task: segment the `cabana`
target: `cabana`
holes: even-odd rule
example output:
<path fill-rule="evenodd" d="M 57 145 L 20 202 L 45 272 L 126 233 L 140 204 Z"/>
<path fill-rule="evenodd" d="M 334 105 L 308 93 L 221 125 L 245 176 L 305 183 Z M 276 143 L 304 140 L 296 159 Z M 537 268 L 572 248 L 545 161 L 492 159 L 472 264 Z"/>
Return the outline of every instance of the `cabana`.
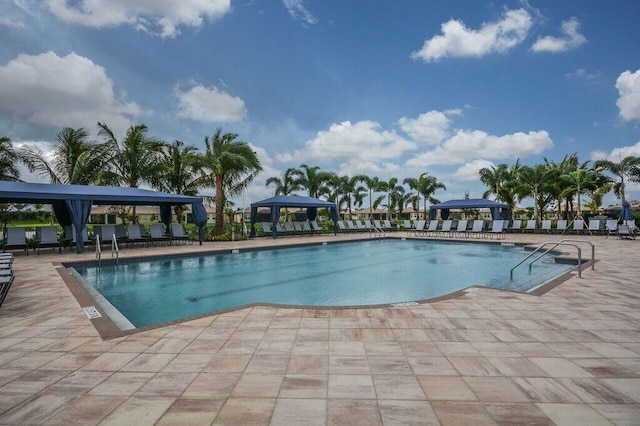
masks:
<path fill-rule="evenodd" d="M 255 230 L 254 226 L 257 220 L 257 212 L 259 207 L 269 207 L 271 211 L 272 233 L 273 239 L 277 238 L 276 224 L 278 223 L 281 208 L 289 207 L 306 208 L 307 212 L 307 218 L 310 220 L 315 220 L 317 216 L 317 208 L 327 208 L 334 223 L 334 234 L 337 234 L 338 228 L 337 226 L 338 216 L 337 204 L 311 197 L 293 195 L 292 196 L 279 195 L 251 204 L 251 224 L 250 237 L 255 236 Z"/>
<path fill-rule="evenodd" d="M 207 217 L 202 198 L 171 194 L 137 188 L 98 186 L 49 184 L 1 181 L 0 186 L 0 203 L 27 203 L 50 204 L 59 224 L 64 227 L 74 225 L 76 232 L 76 252 L 81 253 L 85 251 L 84 246 L 82 232 L 88 221 L 92 204 L 123 205 L 159 205 L 161 219 L 168 229 L 171 222 L 171 207 L 175 205 L 191 204 L 194 222 L 198 226 L 200 242 L 204 241 L 204 226 L 207 221 Z"/>
<path fill-rule="evenodd" d="M 451 200 L 430 206 L 429 219 L 431 220 L 435 220 L 437 216 L 437 210 L 440 210 L 441 219 L 445 220 L 448 219 L 450 210 L 453 209 L 480 209 L 485 208 L 490 209 L 493 221 L 501 219 L 507 220 L 511 220 L 511 214 L 510 210 L 506 204 L 482 198 L 480 199 L 467 199 Z"/>

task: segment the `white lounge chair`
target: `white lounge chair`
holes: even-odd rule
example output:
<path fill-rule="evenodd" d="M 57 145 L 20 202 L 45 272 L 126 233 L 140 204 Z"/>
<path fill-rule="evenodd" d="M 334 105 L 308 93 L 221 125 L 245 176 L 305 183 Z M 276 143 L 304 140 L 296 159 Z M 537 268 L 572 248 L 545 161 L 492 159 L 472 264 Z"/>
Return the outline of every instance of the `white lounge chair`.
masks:
<path fill-rule="evenodd" d="M 523 232 L 531 231 L 531 232 L 535 233 L 536 229 L 536 220 L 532 219 L 528 220 L 527 219 Z"/>
<path fill-rule="evenodd" d="M 427 229 L 424 234 L 428 236 L 429 235 L 436 235 L 438 231 L 438 226 L 439 224 L 437 220 L 431 220 Z"/>
<path fill-rule="evenodd" d="M 411 222 L 411 220 L 403 220 L 403 224 L 406 231 L 408 231 L 415 228 L 415 221 L 413 225 Z"/>
<path fill-rule="evenodd" d="M 28 256 L 28 246 L 26 240 L 26 228 L 22 227 L 11 227 L 6 229 L 6 233 L 3 246 L 3 253 L 7 250 L 23 249 Z"/>
<path fill-rule="evenodd" d="M 484 237 L 484 229 L 483 231 L 484 225 L 484 221 L 482 220 L 474 220 L 473 225 L 472 223 L 472 228 L 469 232 L 469 235 L 473 235 L 477 237 L 477 238 Z"/>
<path fill-rule="evenodd" d="M 261 222 L 262 232 L 266 235 L 271 235 L 272 233 L 271 224 L 268 222 Z"/>
<path fill-rule="evenodd" d="M 323 230 L 319 227 L 319 225 L 316 220 L 314 220 L 310 222 L 310 224 L 312 231 L 318 232 Z"/>
<path fill-rule="evenodd" d="M 609 219 L 607 220 L 606 221 L 605 228 L 606 236 L 613 235 L 617 234 L 617 230 L 618 222 L 616 219 Z"/>
<path fill-rule="evenodd" d="M 572 231 L 576 233 L 584 233 L 585 228 L 584 226 L 585 224 L 583 219 L 577 219 L 573 221 Z"/>
<path fill-rule="evenodd" d="M 459 220 L 455 231 L 458 236 L 466 235 L 468 220 Z"/>
<path fill-rule="evenodd" d="M 453 221 L 451 220 L 444 220 L 442 226 L 440 233 L 443 237 L 446 236 L 451 236 L 451 229 Z"/>
<path fill-rule="evenodd" d="M 521 232 L 522 224 L 522 220 L 513 220 L 511 227 L 508 228 L 509 231 L 516 232 Z"/>
<path fill-rule="evenodd" d="M 567 230 L 567 220 L 558 220 L 556 226 L 556 231 L 564 234 Z"/>
<path fill-rule="evenodd" d="M 392 230 L 393 228 L 393 227 L 390 222 L 390 220 L 386 219 L 384 221 L 384 229 L 387 230 Z"/>
<path fill-rule="evenodd" d="M 601 227 L 601 221 L 598 219 L 589 219 L 588 227 L 588 231 L 592 233 L 600 233 L 602 232 Z"/>
<path fill-rule="evenodd" d="M 427 222 L 423 220 L 419 220 L 414 223 L 415 227 L 407 228 L 406 229 L 408 235 L 411 231 L 415 236 L 419 236 L 417 235 L 424 233 L 425 228 Z"/>
<path fill-rule="evenodd" d="M 171 239 L 174 241 L 184 241 L 185 245 L 186 243 L 193 244 L 193 241 L 190 236 L 186 233 L 184 228 L 182 224 L 178 223 L 171 224 Z"/>
<path fill-rule="evenodd" d="M 505 235 L 503 231 L 503 220 L 493 220 L 492 225 L 492 227 L 489 233 L 489 235 L 492 239 L 494 235 L 498 238 L 503 238 L 506 236 Z"/>
<path fill-rule="evenodd" d="M 552 223 L 552 221 L 550 220 L 543 220 L 542 222 L 541 231 L 546 231 L 547 233 L 551 233 Z"/>

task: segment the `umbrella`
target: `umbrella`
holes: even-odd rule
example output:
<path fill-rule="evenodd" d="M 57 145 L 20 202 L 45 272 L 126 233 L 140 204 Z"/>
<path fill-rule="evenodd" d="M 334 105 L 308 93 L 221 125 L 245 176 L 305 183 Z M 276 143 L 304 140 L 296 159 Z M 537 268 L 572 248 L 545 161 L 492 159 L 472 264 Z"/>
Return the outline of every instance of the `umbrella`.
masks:
<path fill-rule="evenodd" d="M 626 201 L 622 203 L 622 207 L 620 220 L 625 221 L 633 220 L 633 217 L 631 211 L 630 204 Z"/>

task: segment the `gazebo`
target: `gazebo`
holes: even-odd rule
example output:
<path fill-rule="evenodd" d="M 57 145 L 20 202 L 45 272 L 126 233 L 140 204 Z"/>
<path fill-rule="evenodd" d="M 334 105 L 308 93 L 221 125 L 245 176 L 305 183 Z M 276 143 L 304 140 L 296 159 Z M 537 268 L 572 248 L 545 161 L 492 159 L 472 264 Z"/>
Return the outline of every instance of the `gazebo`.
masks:
<path fill-rule="evenodd" d="M 293 196 L 279 195 L 251 204 L 251 224 L 250 237 L 255 236 L 255 230 L 254 226 L 257 220 L 257 212 L 259 207 L 268 207 L 271 211 L 272 235 L 275 240 L 278 234 L 276 228 L 280 215 L 281 208 L 288 207 L 306 208 L 307 212 L 307 218 L 310 220 L 315 220 L 317 216 L 317 208 L 327 208 L 334 223 L 334 233 L 337 234 L 338 228 L 337 226 L 338 216 L 337 204 L 311 197 L 292 195 Z"/>
<path fill-rule="evenodd" d="M 448 219 L 450 210 L 453 209 L 478 209 L 485 208 L 490 209 L 492 215 L 492 219 L 496 220 L 499 219 L 511 220 L 511 211 L 506 204 L 482 198 L 480 199 L 465 199 L 451 200 L 430 206 L 429 219 L 432 220 L 436 219 L 437 215 L 437 210 L 440 210 L 442 219 L 444 220 Z"/>
<path fill-rule="evenodd" d="M 85 251 L 83 242 L 82 231 L 88 221 L 92 204 L 127 205 L 159 205 L 162 222 L 169 228 L 171 221 L 171 209 L 172 205 L 191 204 L 194 222 L 198 226 L 200 242 L 204 241 L 204 226 L 207 221 L 207 217 L 202 198 L 171 194 L 155 191 L 136 188 L 80 185 L 67 185 L 0 181 L 0 203 L 31 203 L 50 204 L 58 222 L 61 226 L 74 226 L 76 231 L 76 251 L 80 253 Z"/>

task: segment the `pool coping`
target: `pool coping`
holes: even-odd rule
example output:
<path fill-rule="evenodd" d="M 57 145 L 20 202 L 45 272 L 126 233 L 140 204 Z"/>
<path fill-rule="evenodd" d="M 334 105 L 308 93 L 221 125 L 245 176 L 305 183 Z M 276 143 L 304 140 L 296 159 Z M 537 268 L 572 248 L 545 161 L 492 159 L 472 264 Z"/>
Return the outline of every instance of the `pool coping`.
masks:
<path fill-rule="evenodd" d="M 64 282 L 103 340 L 117 338 L 204 318 L 255 307 L 270 307 L 296 309 L 338 310 L 385 308 L 402 307 L 442 301 L 460 297 L 479 288 L 522 295 L 524 294 L 538 297 L 557 287 L 574 276 L 576 268 L 562 274 L 557 277 L 538 286 L 529 292 L 521 292 L 478 285 L 471 285 L 463 289 L 437 297 L 407 302 L 367 305 L 319 306 L 280 304 L 259 302 L 182 318 L 178 320 L 170 321 L 137 328 L 122 330 L 103 308 L 85 289 L 69 270 L 76 266 L 95 266 L 99 260 L 58 262 L 52 264 Z M 218 254 L 233 254 L 244 252 L 311 246 L 320 246 L 361 241 L 370 241 L 371 237 L 345 241 L 315 242 L 236 249 L 216 249 L 193 253 L 186 253 L 146 256 L 133 256 L 122 259 L 107 259 L 101 262 L 106 265 L 115 264 L 119 262 L 134 262 L 142 260 L 150 260 L 171 259 Z M 378 239 L 391 239 L 482 244 L 495 244 L 513 246 L 520 246 L 527 250 L 533 250 L 532 245 L 527 243 L 507 243 L 497 240 L 490 241 L 474 240 L 470 241 L 433 238 L 427 240 L 418 237 L 398 236 L 386 236 Z M 568 263 L 575 262 L 577 267 L 577 257 L 563 256 L 558 258 Z M 583 270 L 593 265 L 589 259 L 581 264 Z M 90 316 L 86 309 L 95 310 L 100 316 Z M 560 254 L 556 250 L 549 253 Z"/>

